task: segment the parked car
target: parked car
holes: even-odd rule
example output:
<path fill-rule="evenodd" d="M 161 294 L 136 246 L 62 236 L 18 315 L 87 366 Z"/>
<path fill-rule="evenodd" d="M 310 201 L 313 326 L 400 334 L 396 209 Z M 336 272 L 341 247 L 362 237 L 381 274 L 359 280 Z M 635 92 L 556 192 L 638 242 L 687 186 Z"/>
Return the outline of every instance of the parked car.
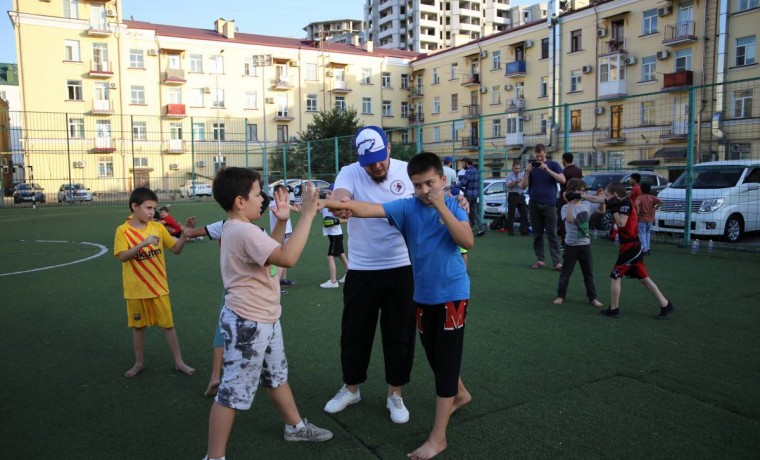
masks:
<path fill-rule="evenodd" d="M 500 178 L 495 180 L 484 180 L 484 189 L 483 193 L 484 199 L 484 217 L 491 219 L 498 218 L 499 216 L 506 215 L 507 211 L 507 205 L 506 201 L 507 195 L 506 179 Z M 529 194 L 525 191 L 526 206 L 530 199 Z M 515 217 L 519 219 L 520 215 L 519 210 L 515 209 Z M 487 181 L 489 181 L 488 185 L 485 185 Z"/>
<path fill-rule="evenodd" d="M 735 160 L 731 161 L 717 161 L 701 163 L 694 166 L 691 199 L 691 234 L 709 237 L 723 237 L 730 242 L 738 242 L 745 232 L 760 230 L 760 160 Z M 674 183 L 660 193 L 659 197 L 662 203 L 656 213 L 656 218 L 653 230 L 659 232 L 684 233 L 687 173 L 683 173 Z"/>
<path fill-rule="evenodd" d="M 187 180 L 184 185 L 180 187 L 180 196 L 183 197 L 201 196 L 205 196 L 212 197 L 212 189 L 211 185 L 204 181 L 196 180 Z"/>
<path fill-rule="evenodd" d="M 57 201 L 60 203 L 66 201 L 92 201 L 92 194 L 89 188 L 86 188 L 82 183 L 71 183 L 67 184 L 62 184 L 59 189 L 57 196 Z"/>
<path fill-rule="evenodd" d="M 44 190 L 39 184 L 33 183 L 24 183 L 16 185 L 13 195 L 14 203 L 33 202 L 46 203 L 46 197 L 43 191 Z"/>
<path fill-rule="evenodd" d="M 606 188 L 607 185 L 613 182 L 622 182 L 625 186 L 627 191 L 631 191 L 630 177 L 633 173 L 637 173 L 641 175 L 641 184 L 649 183 L 651 187 L 651 193 L 655 195 L 667 187 L 668 183 L 666 178 L 650 171 L 609 171 L 607 172 L 594 172 L 584 176 L 583 180 L 588 186 L 590 192 Z M 605 231 L 609 231 L 614 222 L 611 213 L 607 212 L 603 214 L 597 213 L 591 216 L 589 224 L 590 228 Z"/>
<path fill-rule="evenodd" d="M 290 192 L 290 202 L 293 203 L 300 200 L 302 184 L 308 180 L 306 179 L 287 179 L 287 182 L 281 179 L 269 184 L 267 188 L 267 192 L 270 197 L 273 197 L 274 186 L 285 183 Z M 323 199 L 325 198 L 330 184 L 326 181 L 317 179 L 311 179 L 310 182 L 319 189 L 319 198 Z"/>

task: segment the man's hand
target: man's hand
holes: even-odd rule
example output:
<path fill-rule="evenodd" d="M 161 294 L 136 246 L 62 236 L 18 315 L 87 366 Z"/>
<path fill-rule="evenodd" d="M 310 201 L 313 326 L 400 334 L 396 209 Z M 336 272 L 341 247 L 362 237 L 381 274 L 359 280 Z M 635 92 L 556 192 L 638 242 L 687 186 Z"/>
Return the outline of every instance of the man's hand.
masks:
<path fill-rule="evenodd" d="M 272 211 L 277 219 L 281 221 L 286 221 L 289 219 L 290 215 L 289 192 L 285 189 L 279 189 L 275 191 L 274 202 L 275 200 L 275 206 Z"/>
<path fill-rule="evenodd" d="M 338 210 L 330 209 L 330 212 L 335 216 L 342 220 L 346 220 L 352 217 L 352 212 L 348 210 Z M 345 197 L 340 200 L 342 202 L 346 202 L 350 201 L 350 198 L 346 197 Z"/>

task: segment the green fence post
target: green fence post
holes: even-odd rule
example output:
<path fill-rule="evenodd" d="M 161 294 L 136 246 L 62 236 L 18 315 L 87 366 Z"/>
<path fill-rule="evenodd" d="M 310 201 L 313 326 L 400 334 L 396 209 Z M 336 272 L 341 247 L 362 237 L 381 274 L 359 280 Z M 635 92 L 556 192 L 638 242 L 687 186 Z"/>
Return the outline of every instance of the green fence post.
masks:
<path fill-rule="evenodd" d="M 335 173 L 336 177 L 339 172 L 339 138 L 336 136 L 334 139 L 334 147 L 335 169 Z"/>
<path fill-rule="evenodd" d="M 64 188 L 64 195 L 69 193 L 69 187 L 72 187 L 72 174 L 71 170 L 72 166 L 70 153 L 70 132 L 68 128 L 66 131 L 66 137 L 67 157 L 68 165 L 67 169 L 68 171 L 68 183 L 66 188 Z M 70 191 L 71 194 L 69 198 L 69 204 L 73 206 L 73 190 Z M 64 122 L 65 127 L 68 123 L 68 113 L 66 113 Z"/>
<path fill-rule="evenodd" d="M 695 136 L 694 128 L 695 120 L 695 87 L 691 87 L 689 90 L 688 115 L 688 131 L 686 169 L 686 190 L 684 216 L 684 245 L 688 246 L 691 242 L 691 209 L 693 181 L 694 152 Z"/>
<path fill-rule="evenodd" d="M 245 157 L 245 167 L 248 168 L 249 166 L 249 152 L 248 147 L 249 143 L 248 134 L 248 123 L 247 119 L 244 119 L 244 127 Z"/>
<path fill-rule="evenodd" d="M 132 182 L 130 189 L 131 190 L 135 189 L 136 177 L 136 171 L 134 167 L 135 150 L 134 141 L 135 141 L 134 137 L 134 115 L 130 115 L 130 132 L 132 135 L 130 136 L 131 142 L 130 141 L 131 147 Z M 97 137 L 97 131 L 96 134 Z"/>
<path fill-rule="evenodd" d="M 194 120 L 192 116 L 190 120 L 191 121 L 191 176 L 194 180 L 195 176 L 195 131 L 192 127 L 194 126 Z"/>
<path fill-rule="evenodd" d="M 477 211 L 479 214 L 481 222 L 484 220 L 484 204 L 483 185 L 485 169 L 484 169 L 483 136 L 484 132 L 483 125 L 483 119 L 482 115 L 478 115 L 478 159 L 479 181 L 478 187 L 479 193 L 478 207 Z"/>
<path fill-rule="evenodd" d="M 286 144 L 283 144 L 282 150 L 283 164 L 283 184 L 285 185 L 287 181 L 287 148 Z"/>
<path fill-rule="evenodd" d="M 416 125 L 415 127 L 416 147 L 416 153 L 418 153 L 422 152 L 422 129 L 420 125 Z"/>

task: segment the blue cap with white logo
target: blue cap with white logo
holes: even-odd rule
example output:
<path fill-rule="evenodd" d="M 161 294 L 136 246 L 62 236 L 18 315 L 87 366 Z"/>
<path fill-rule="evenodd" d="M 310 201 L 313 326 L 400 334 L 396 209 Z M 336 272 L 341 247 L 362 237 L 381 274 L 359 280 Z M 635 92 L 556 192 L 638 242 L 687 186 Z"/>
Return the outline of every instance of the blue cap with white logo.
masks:
<path fill-rule="evenodd" d="M 360 129 L 356 134 L 354 143 L 357 153 L 360 165 L 365 166 L 384 161 L 388 158 L 388 139 L 383 129 L 376 126 L 367 126 Z"/>

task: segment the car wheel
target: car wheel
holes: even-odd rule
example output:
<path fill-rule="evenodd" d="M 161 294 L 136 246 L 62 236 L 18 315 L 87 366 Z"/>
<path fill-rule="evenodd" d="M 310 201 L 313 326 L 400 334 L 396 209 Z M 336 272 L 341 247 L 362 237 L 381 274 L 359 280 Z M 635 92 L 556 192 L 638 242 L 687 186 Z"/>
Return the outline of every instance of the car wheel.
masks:
<path fill-rule="evenodd" d="M 14 200 L 14 204 L 16 204 L 20 203 L 20 200 L 16 197 L 14 197 L 13 202 Z"/>
<path fill-rule="evenodd" d="M 724 236 L 727 241 L 731 243 L 735 243 L 741 239 L 743 232 L 743 222 L 740 215 L 731 215 L 728 219 L 725 226 Z"/>

